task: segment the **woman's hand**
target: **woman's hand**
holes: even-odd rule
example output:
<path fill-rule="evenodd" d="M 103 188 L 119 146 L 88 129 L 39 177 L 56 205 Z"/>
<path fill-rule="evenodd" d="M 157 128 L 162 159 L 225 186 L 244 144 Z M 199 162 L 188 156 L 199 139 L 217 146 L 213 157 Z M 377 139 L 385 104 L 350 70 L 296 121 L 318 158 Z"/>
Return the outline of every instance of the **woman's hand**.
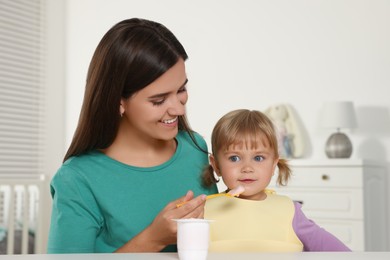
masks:
<path fill-rule="evenodd" d="M 190 218 L 203 218 L 206 195 L 201 195 L 195 198 L 192 191 L 188 191 L 185 196 L 169 203 L 156 217 L 152 223 L 149 228 L 151 228 L 155 234 L 153 239 L 165 246 L 167 245 L 176 243 L 177 225 L 176 221 L 172 221 L 172 219 Z M 177 207 L 176 205 L 184 201 L 188 202 L 181 207 Z"/>
<path fill-rule="evenodd" d="M 160 251 L 168 245 L 176 243 L 177 237 L 177 223 L 171 219 L 192 218 L 203 218 L 204 214 L 204 207 L 206 199 L 206 195 L 201 195 L 195 198 L 192 191 L 188 191 L 186 195 L 166 205 L 163 209 L 155 218 L 151 224 L 144 230 L 115 252 L 156 252 Z M 178 208 L 176 205 L 184 201 L 188 202 Z"/>

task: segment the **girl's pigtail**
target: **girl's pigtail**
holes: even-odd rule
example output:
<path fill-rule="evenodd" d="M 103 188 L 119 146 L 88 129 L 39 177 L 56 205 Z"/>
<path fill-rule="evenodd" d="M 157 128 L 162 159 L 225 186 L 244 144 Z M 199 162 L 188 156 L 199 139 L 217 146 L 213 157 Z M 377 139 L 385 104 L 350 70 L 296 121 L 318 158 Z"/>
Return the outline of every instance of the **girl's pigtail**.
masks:
<path fill-rule="evenodd" d="M 213 167 L 209 164 L 210 165 L 206 166 L 203 172 L 202 178 L 203 184 L 204 186 L 209 187 L 214 184 L 215 184 L 220 180 L 215 178 Z"/>
<path fill-rule="evenodd" d="M 279 172 L 278 176 L 277 183 L 282 186 L 286 186 L 290 178 L 291 174 L 291 169 L 289 165 L 288 166 L 288 161 L 285 159 L 279 159 L 277 165 Z"/>

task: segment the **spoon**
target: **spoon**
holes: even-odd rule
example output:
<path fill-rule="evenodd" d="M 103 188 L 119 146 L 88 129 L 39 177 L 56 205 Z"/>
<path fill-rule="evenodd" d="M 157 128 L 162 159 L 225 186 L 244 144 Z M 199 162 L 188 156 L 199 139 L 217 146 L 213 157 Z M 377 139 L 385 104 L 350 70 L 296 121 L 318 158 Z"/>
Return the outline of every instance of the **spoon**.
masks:
<path fill-rule="evenodd" d="M 227 193 L 221 193 L 213 194 L 206 196 L 206 200 L 209 199 L 221 196 L 232 197 L 237 197 L 246 190 L 245 189 L 243 186 L 240 185 L 235 188 L 231 190 Z M 176 205 L 177 208 L 180 207 L 186 203 L 187 203 L 187 200 Z"/>

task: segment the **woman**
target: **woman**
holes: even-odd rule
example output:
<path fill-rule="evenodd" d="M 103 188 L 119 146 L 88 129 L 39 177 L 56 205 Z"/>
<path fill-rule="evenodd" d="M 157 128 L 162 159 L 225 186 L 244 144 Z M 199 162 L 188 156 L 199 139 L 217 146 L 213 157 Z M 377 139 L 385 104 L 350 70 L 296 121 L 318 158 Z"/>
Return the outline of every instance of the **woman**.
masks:
<path fill-rule="evenodd" d="M 96 49 L 88 71 L 85 94 L 78 125 L 70 146 L 65 156 L 63 164 L 52 180 L 51 185 L 53 208 L 48 247 L 48 253 L 127 252 L 142 252 L 175 251 L 176 233 L 176 223 L 171 219 L 182 218 L 203 218 L 205 195 L 217 192 L 216 185 L 206 189 L 201 183 L 201 171 L 207 163 L 207 146 L 202 137 L 190 129 L 185 116 L 185 106 L 188 96 L 186 88 L 187 80 L 184 61 L 188 58 L 184 48 L 172 33 L 164 26 L 156 22 L 135 18 L 122 21 L 111 28 L 104 36 Z M 189 201 L 183 207 L 177 208 L 176 204 L 183 201 Z"/>

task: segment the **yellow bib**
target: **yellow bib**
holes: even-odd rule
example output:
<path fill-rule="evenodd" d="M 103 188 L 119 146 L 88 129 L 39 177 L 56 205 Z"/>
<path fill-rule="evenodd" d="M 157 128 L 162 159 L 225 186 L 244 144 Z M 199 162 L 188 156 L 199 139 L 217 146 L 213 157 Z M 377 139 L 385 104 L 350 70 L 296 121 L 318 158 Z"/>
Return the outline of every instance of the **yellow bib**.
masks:
<path fill-rule="evenodd" d="M 260 201 L 256 201 L 222 196 L 207 200 L 205 208 L 205 219 L 216 220 L 210 224 L 210 251 L 219 252 L 238 252 L 242 251 L 249 252 L 259 251 L 278 252 L 294 252 L 303 250 L 303 245 L 295 233 L 292 226 L 292 222 L 295 212 L 295 208 L 292 200 L 287 197 L 273 194 L 267 194 L 267 199 Z"/>

